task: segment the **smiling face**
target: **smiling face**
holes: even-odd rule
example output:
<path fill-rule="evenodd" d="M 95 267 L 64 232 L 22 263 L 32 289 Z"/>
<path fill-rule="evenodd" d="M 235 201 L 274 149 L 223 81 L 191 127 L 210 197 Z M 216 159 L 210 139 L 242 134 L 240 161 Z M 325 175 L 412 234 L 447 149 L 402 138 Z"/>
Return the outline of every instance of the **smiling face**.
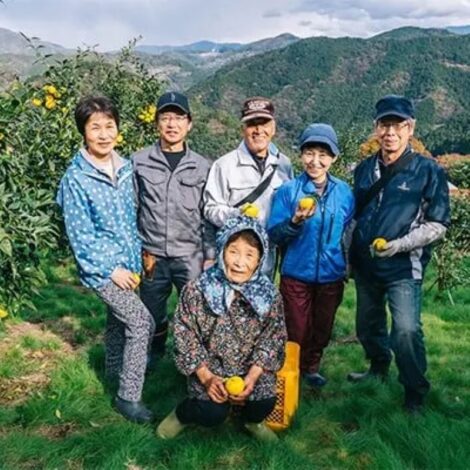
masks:
<path fill-rule="evenodd" d="M 105 159 L 111 156 L 111 153 L 115 146 L 118 135 L 118 128 L 113 117 L 101 112 L 92 113 L 85 124 L 84 131 L 84 137 L 86 146 L 89 154 L 98 159 Z"/>
<path fill-rule="evenodd" d="M 157 128 L 160 138 L 162 149 L 168 149 L 172 151 L 179 151 L 184 149 L 184 142 L 192 126 L 189 116 L 180 109 L 176 107 L 167 107 L 164 111 L 160 112 L 157 117 Z"/>
<path fill-rule="evenodd" d="M 231 282 L 239 284 L 246 282 L 253 276 L 259 264 L 261 258 L 260 243 L 257 239 L 254 244 L 251 238 L 241 235 L 231 241 L 228 242 L 224 250 L 224 256 L 225 274 L 228 280 Z M 257 237 L 253 233 L 252 237 Z"/>
<path fill-rule="evenodd" d="M 407 146 L 413 134 L 414 128 L 414 123 L 410 120 L 404 120 L 403 118 L 392 116 L 388 116 L 377 121 L 375 127 L 375 133 L 381 147 L 382 152 L 386 154 L 402 154 Z"/>
<path fill-rule="evenodd" d="M 258 156 L 265 157 L 268 155 L 268 149 L 272 139 L 274 137 L 276 130 L 276 125 L 274 119 L 260 118 L 256 118 L 244 123 L 243 129 L 243 136 L 246 144 L 251 153 Z"/>
<path fill-rule="evenodd" d="M 313 144 L 302 148 L 301 159 L 304 170 L 312 180 L 318 183 L 322 183 L 326 178 L 331 165 L 336 161 L 337 157 L 334 157 L 332 153 L 325 146 Z"/>

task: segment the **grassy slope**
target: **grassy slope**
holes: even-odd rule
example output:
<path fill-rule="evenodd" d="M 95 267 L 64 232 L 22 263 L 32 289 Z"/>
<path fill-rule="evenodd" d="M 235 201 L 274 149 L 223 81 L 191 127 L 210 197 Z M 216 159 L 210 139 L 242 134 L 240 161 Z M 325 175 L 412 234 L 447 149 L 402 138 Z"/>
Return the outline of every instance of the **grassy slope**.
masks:
<path fill-rule="evenodd" d="M 282 434 L 278 445 L 261 446 L 228 424 L 215 431 L 189 429 L 172 442 L 157 440 L 152 427 L 129 424 L 111 409 L 111 393 L 101 384 L 103 358 L 102 333 L 104 326 L 104 308 L 96 298 L 76 286 L 73 270 L 69 264 L 49 270 L 50 283 L 36 300 L 38 312 L 24 314 L 26 320 L 42 323 L 75 346 L 77 354 L 65 356 L 53 373 L 49 387 L 18 406 L 0 408 L 0 469 L 40 468 L 89 469 L 153 468 L 164 469 L 283 469 L 289 466 L 300 469 L 329 468 L 362 468 L 403 469 L 407 468 L 448 469 L 468 468 L 470 453 L 470 331 L 468 316 L 470 292 L 462 290 L 455 295 L 456 308 L 436 299 L 433 291 L 426 296 L 424 306 L 424 324 L 429 355 L 429 376 L 433 383 L 428 410 L 424 416 L 412 419 L 401 412 L 402 391 L 396 379 L 395 369 L 389 384 L 372 383 L 353 385 L 344 380 L 347 372 L 364 365 L 363 354 L 359 344 L 349 341 L 354 330 L 354 292 L 351 284 L 337 318 L 334 341 L 327 354 L 323 368 L 330 381 L 320 396 L 304 389 L 296 421 L 290 430 Z M 185 382 L 167 356 L 158 371 L 148 376 L 144 397 L 160 420 L 170 411 L 184 394 Z M 15 374 L 4 358 L 0 374 Z M 25 348 L 39 346 L 30 341 L 22 341 Z"/>

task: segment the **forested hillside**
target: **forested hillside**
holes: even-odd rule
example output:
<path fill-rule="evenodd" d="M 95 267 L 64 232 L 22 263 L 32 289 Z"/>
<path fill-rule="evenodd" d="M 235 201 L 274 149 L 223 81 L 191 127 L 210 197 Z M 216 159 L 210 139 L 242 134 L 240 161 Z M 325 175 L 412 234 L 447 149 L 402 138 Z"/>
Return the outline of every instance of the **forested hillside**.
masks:
<path fill-rule="evenodd" d="M 459 36 L 440 30 L 425 30 L 414 28 L 405 28 L 370 39 L 344 38 L 311 38 L 299 41 L 287 47 L 247 59 L 222 68 L 212 77 L 190 90 L 191 95 L 216 113 L 225 112 L 238 115 L 241 103 L 246 96 L 263 95 L 273 98 L 277 109 L 280 138 L 289 147 L 304 125 L 315 121 L 331 122 L 341 133 L 353 128 L 359 132 L 367 132 L 371 125 L 374 103 L 380 96 L 390 93 L 403 94 L 413 99 L 417 107 L 418 133 L 432 153 L 457 152 L 470 154 L 470 36 Z"/>

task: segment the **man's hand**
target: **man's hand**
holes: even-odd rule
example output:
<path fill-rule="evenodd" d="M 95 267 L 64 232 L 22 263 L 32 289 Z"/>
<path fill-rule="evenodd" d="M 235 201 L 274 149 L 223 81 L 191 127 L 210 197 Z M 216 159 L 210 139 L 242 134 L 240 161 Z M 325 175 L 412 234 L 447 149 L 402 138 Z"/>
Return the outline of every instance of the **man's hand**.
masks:
<path fill-rule="evenodd" d="M 397 240 L 388 241 L 383 250 L 379 251 L 375 250 L 371 247 L 372 250 L 374 250 L 374 255 L 375 257 L 384 258 L 388 258 L 393 256 L 399 252 L 400 252 L 401 247 L 401 243 L 399 239 L 395 239 Z"/>
<path fill-rule="evenodd" d="M 215 259 L 205 259 L 203 263 L 203 271 L 205 271 L 214 265 L 216 261 Z"/>
<path fill-rule="evenodd" d="M 124 290 L 133 290 L 137 287 L 139 283 L 134 275 L 134 273 L 126 269 L 118 267 L 113 272 L 111 275 L 111 280 L 120 288 Z"/>

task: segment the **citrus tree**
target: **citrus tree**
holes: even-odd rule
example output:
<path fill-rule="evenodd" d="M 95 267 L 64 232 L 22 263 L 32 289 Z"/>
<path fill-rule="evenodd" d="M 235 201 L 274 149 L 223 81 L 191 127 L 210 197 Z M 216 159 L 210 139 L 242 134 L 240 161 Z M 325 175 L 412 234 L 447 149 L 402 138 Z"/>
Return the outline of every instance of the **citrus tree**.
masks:
<path fill-rule="evenodd" d="M 0 311 L 15 312 L 25 305 L 31 306 L 30 297 L 43 280 L 40 264 L 41 253 L 56 248 L 62 232 L 54 200 L 59 181 L 71 158 L 82 144 L 81 137 L 75 127 L 73 112 L 77 102 L 83 96 L 93 94 L 106 95 L 114 101 L 122 115 L 118 151 L 124 156 L 154 141 L 155 100 L 161 92 L 162 83 L 151 75 L 133 53 L 134 41 L 117 56 L 106 57 L 90 50 L 78 51 L 74 56 L 53 64 L 40 76 L 22 81 L 18 80 L 0 95 Z"/>

